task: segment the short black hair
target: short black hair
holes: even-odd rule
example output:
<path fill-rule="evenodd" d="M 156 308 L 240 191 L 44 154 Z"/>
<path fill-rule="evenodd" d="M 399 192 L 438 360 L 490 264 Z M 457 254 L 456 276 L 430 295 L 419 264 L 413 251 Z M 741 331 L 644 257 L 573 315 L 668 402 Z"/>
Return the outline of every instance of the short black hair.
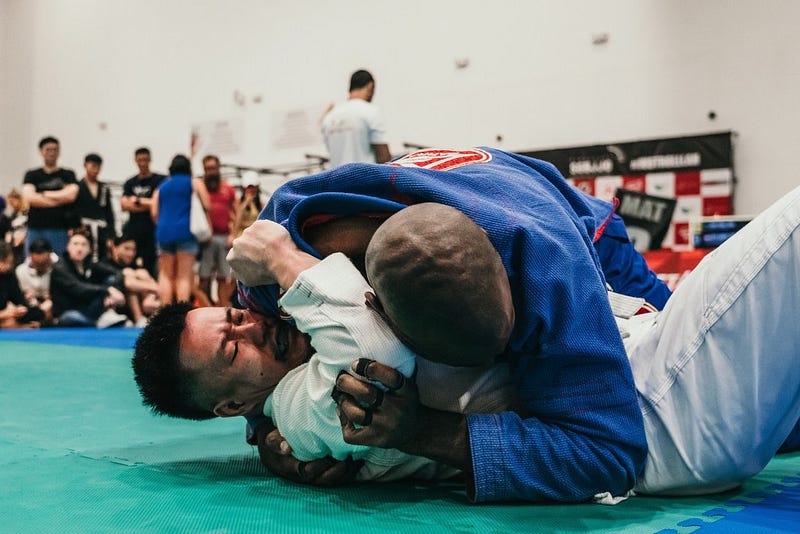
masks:
<path fill-rule="evenodd" d="M 123 243 L 129 241 L 136 241 L 136 237 L 132 234 L 127 232 L 128 231 L 123 231 L 123 233 L 114 237 L 113 242 L 114 246 L 118 246 Z"/>
<path fill-rule="evenodd" d="M 38 253 L 51 252 L 53 251 L 51 242 L 45 238 L 37 238 L 30 243 L 29 248 L 29 253 Z"/>
<path fill-rule="evenodd" d="M 145 147 L 140 147 L 135 150 L 134 155 L 137 156 L 141 154 L 150 155 L 150 151 L 149 148 Z"/>
<path fill-rule="evenodd" d="M 176 154 L 172 160 L 170 165 L 169 170 L 170 175 L 183 174 L 192 175 L 191 167 L 191 163 L 189 159 L 182 154 Z"/>
<path fill-rule="evenodd" d="M 86 155 L 84 159 L 84 163 L 91 162 L 95 163 L 99 165 L 102 165 L 103 159 L 102 161 L 102 157 L 95 153 L 90 153 Z"/>
<path fill-rule="evenodd" d="M 194 420 L 204 420 L 216 417 L 214 413 L 197 405 L 193 397 L 193 377 L 180 365 L 180 339 L 186 325 L 186 316 L 193 307 L 187 301 L 166 306 L 158 311 L 149 321 L 136 342 L 132 365 L 136 382 L 143 400 L 143 404 L 150 407 L 154 414 Z"/>
<path fill-rule="evenodd" d="M 60 145 L 59 140 L 56 138 L 52 136 L 48 136 L 44 137 L 40 140 L 38 145 L 39 149 L 42 149 L 46 144 L 53 143 Z"/>
<path fill-rule="evenodd" d="M 362 69 L 357 71 L 352 74 L 350 81 L 350 91 L 360 89 L 366 86 L 371 82 L 375 82 L 373 76 L 367 71 Z"/>

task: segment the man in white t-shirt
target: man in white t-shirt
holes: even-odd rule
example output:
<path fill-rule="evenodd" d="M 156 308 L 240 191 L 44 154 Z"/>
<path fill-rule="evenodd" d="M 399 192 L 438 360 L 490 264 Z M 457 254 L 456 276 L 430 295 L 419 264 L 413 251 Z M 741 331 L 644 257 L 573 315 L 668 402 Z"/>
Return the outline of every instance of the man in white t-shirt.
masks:
<path fill-rule="evenodd" d="M 377 107 L 371 103 L 375 88 L 375 80 L 367 70 L 358 70 L 351 76 L 349 96 L 346 101 L 335 105 L 323 119 L 322 130 L 326 146 L 329 152 L 331 166 L 336 167 L 346 163 L 354 162 L 383 163 L 389 161 L 391 157 L 386 139 L 385 128 L 382 117 Z"/>

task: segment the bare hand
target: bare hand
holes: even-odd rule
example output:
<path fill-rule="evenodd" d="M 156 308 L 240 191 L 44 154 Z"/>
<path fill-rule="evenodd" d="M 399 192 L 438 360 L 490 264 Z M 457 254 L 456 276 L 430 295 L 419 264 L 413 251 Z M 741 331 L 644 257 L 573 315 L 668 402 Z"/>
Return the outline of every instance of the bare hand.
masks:
<path fill-rule="evenodd" d="M 241 236 L 233 241 L 233 246 L 227 256 L 228 263 L 237 279 L 247 286 L 254 286 L 278 283 L 282 288 L 288 288 L 294 281 L 300 272 L 318 262 L 314 257 L 301 251 L 292 240 L 288 231 L 278 223 L 266 220 L 258 220 L 246 229 Z"/>
<path fill-rule="evenodd" d="M 119 306 L 124 304 L 126 300 L 125 295 L 119 290 L 115 287 L 109 286 L 107 290 L 108 292 L 108 297 L 106 300 L 109 305 L 114 307 Z"/>
<path fill-rule="evenodd" d="M 339 374 L 333 396 L 337 403 L 344 441 L 348 443 L 386 448 L 396 448 L 401 449 L 415 438 L 422 423 L 419 417 L 420 407 L 417 388 L 413 378 L 406 378 L 394 369 L 375 361 L 362 358 L 353 362 L 352 369 L 355 373 L 369 380 L 381 383 L 387 390 L 383 391 L 375 385 L 364 382 L 346 373 Z"/>
<path fill-rule="evenodd" d="M 291 453 L 291 448 L 276 428 L 269 424 L 263 424 L 258 431 L 258 449 L 262 463 L 274 474 L 293 482 L 318 486 L 338 486 L 352 482 L 364 461 L 353 461 L 350 457 L 345 461 L 337 461 L 331 457 L 305 462 L 298 461 Z"/>

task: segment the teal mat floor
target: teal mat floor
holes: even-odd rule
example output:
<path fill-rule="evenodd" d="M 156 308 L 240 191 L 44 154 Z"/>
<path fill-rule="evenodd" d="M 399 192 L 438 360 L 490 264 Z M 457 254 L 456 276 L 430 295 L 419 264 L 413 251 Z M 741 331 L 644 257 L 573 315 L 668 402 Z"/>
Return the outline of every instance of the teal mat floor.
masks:
<path fill-rule="evenodd" d="M 739 490 L 710 497 L 677 499 L 633 498 L 617 506 L 513 504 L 469 505 L 459 485 L 372 484 L 333 489 L 307 488 L 270 476 L 260 465 L 256 450 L 244 443 L 243 421 L 219 420 L 198 423 L 154 417 L 140 403 L 130 368 L 131 348 L 138 332 L 135 328 L 102 331 L 75 329 L 32 332 L 0 332 L 0 404 L 4 409 L 0 432 L 0 533 L 76 532 L 230 533 L 427 532 L 637 532 L 679 533 L 698 532 L 800 532 L 800 454 L 780 456 Z"/>

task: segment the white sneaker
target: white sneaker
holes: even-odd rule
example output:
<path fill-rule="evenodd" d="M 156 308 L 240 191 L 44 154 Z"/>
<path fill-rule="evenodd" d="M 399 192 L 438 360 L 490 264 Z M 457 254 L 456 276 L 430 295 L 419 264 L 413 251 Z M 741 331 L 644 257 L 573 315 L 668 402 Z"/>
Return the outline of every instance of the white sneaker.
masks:
<path fill-rule="evenodd" d="M 147 325 L 148 319 L 148 318 L 143 316 L 132 326 L 134 326 L 138 328 L 143 328 Z"/>
<path fill-rule="evenodd" d="M 112 309 L 108 309 L 99 317 L 96 323 L 96 327 L 100 329 L 111 327 L 124 325 L 126 320 L 127 320 L 127 316 L 118 313 Z"/>

